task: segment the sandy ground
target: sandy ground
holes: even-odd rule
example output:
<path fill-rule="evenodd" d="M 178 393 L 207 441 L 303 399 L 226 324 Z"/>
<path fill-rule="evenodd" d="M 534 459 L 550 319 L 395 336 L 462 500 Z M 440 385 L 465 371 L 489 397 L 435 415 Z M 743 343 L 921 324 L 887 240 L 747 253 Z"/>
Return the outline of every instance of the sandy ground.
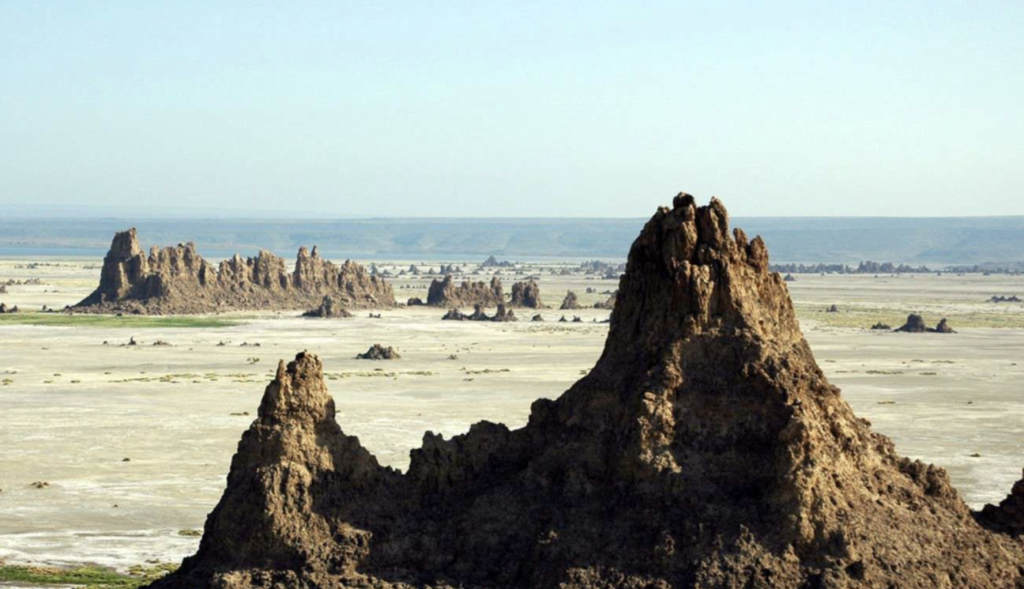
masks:
<path fill-rule="evenodd" d="M 444 310 L 412 308 L 384 311 L 378 320 L 359 313 L 351 320 L 305 320 L 290 314 L 246 314 L 238 326 L 210 329 L 47 327 L 0 323 L 0 426 L 0 560 L 54 564 L 97 563 L 123 568 L 148 561 L 174 561 L 194 551 L 198 538 L 186 533 L 199 528 L 222 492 L 230 459 L 242 431 L 248 426 L 278 361 L 306 348 L 322 357 L 344 431 L 356 435 L 384 463 L 403 469 L 427 429 L 451 437 L 483 418 L 521 427 L 535 398 L 558 396 L 594 363 L 604 343 L 607 311 L 576 311 L 584 323 L 557 323 L 561 310 L 542 311 L 548 322 L 503 324 L 439 321 Z M 808 338 L 824 370 L 858 412 L 895 441 L 901 453 L 946 467 L 964 498 L 974 507 L 1000 499 L 1021 473 L 1024 421 L 1024 305 L 994 305 L 983 301 L 993 294 L 1024 295 L 1024 277 L 943 276 L 905 277 L 801 277 L 790 286 Z M 0 280 L 39 277 L 43 285 L 11 286 L 0 301 L 30 309 L 73 303 L 89 292 L 99 272 L 97 260 L 46 260 L 49 265 L 28 268 L 26 261 L 0 260 Z M 924 311 L 929 325 L 947 314 L 959 334 L 894 334 L 864 330 L 872 316 L 901 316 L 912 310 Z M 569 287 L 588 305 L 605 298 L 615 281 L 543 274 L 540 283 L 545 303 L 557 307 Z M 353 357 L 374 343 L 397 346 L 404 359 L 390 362 L 358 361 Z M 394 280 L 399 300 L 425 295 L 428 278 Z M 832 302 L 840 306 L 840 314 L 822 313 Z M 134 336 L 139 346 L 120 346 Z M 506 291 L 516 277 L 506 276 Z M 171 346 L 152 346 L 159 339 Z"/>

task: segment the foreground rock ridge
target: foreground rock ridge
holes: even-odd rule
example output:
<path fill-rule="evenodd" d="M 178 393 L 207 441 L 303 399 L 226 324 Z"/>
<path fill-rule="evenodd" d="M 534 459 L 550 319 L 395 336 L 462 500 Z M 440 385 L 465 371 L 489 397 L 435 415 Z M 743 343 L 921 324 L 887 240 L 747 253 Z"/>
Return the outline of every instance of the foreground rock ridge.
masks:
<path fill-rule="evenodd" d="M 390 307 L 395 304 L 392 287 L 381 277 L 373 275 L 357 262 L 347 261 L 340 266 L 320 258 L 316 246 L 310 251 L 300 247 L 293 271 L 288 271 L 286 260 L 262 250 L 257 257 L 243 258 L 238 255 L 215 266 L 201 257 L 192 242 L 162 249 L 151 248 L 148 256 L 142 251 L 134 228 L 116 234 L 104 261 L 98 288 L 73 308 L 76 312 L 122 312 L 152 314 L 188 314 L 235 310 L 272 310 L 307 309 L 318 306 L 328 295 L 339 307 L 362 308 Z"/>
<path fill-rule="evenodd" d="M 535 400 L 527 426 L 517 430 L 484 421 L 448 441 L 427 431 L 405 474 L 379 465 L 356 439 L 341 432 L 317 356 L 300 353 L 266 389 L 257 419 L 241 439 L 221 502 L 208 518 L 200 548 L 178 571 L 153 585 L 160 588 L 322 587 L 695 588 L 968 588 L 1015 587 L 1024 551 L 1014 536 L 982 528 L 951 486 L 944 470 L 898 456 L 889 440 L 859 420 L 819 369 L 797 323 L 783 278 L 769 271 L 765 243 L 728 230 L 728 215 L 719 200 L 698 208 L 690 195 L 679 194 L 670 208 L 659 209 L 634 242 L 618 292 L 605 348 L 595 367 L 557 400 Z"/>

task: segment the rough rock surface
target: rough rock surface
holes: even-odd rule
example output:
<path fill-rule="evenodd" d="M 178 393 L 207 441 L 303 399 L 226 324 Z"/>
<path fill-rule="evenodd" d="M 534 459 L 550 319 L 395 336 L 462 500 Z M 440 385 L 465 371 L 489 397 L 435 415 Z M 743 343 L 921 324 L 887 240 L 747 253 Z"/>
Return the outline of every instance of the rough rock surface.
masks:
<path fill-rule="evenodd" d="M 955 333 L 955 331 L 950 327 L 946 318 L 942 318 L 939 322 L 934 330 L 929 330 L 937 333 Z"/>
<path fill-rule="evenodd" d="M 531 279 L 526 281 L 514 283 L 511 290 L 511 295 L 510 306 L 518 308 L 529 308 L 538 309 L 545 308 L 541 300 L 539 286 L 535 280 Z"/>
<path fill-rule="evenodd" d="M 560 306 L 560 310 L 573 310 L 580 309 L 581 306 L 578 300 L 576 293 L 572 291 L 568 291 Z"/>
<path fill-rule="evenodd" d="M 310 252 L 304 247 L 299 250 L 294 270 L 287 269 L 285 260 L 263 250 L 254 258 L 243 258 L 238 255 L 215 266 L 199 256 L 193 243 L 160 249 L 152 248 L 148 256 L 143 253 L 134 228 L 115 235 L 102 267 L 99 287 L 85 299 L 72 308 L 77 312 L 125 312 L 151 314 L 188 314 L 233 310 L 286 309 L 309 309 L 319 304 L 325 295 L 330 295 L 347 308 L 368 308 L 389 307 L 395 304 L 392 287 L 380 277 L 371 275 L 363 266 L 350 260 L 339 266 L 320 258 L 316 247 Z"/>
<path fill-rule="evenodd" d="M 301 353 L 267 388 L 258 417 L 239 445 L 222 500 L 208 518 L 198 553 L 154 586 L 164 588 L 320 587 L 685 588 L 701 589 L 1010 588 L 1018 581 L 1024 554 L 1019 540 L 984 529 L 957 495 L 942 469 L 898 456 L 891 442 L 856 416 L 820 370 L 800 330 L 782 277 L 769 271 L 764 242 L 728 231 L 727 212 L 718 200 L 699 208 L 683 193 L 648 222 L 631 249 L 604 351 L 594 368 L 557 400 L 535 400 L 527 426 L 516 430 L 483 421 L 450 441 L 428 432 L 405 474 L 381 466 L 357 441 L 340 430 L 317 357 Z"/>
<path fill-rule="evenodd" d="M 391 346 L 385 347 L 379 344 L 373 344 L 366 352 L 357 355 L 355 359 L 370 360 L 394 360 L 401 359 L 400 354 Z"/>
<path fill-rule="evenodd" d="M 427 305 L 447 307 L 467 307 L 479 304 L 489 307 L 495 307 L 505 301 L 500 278 L 493 277 L 489 285 L 481 281 L 477 282 L 464 281 L 457 286 L 451 275 L 447 275 L 442 279 L 433 279 L 428 291 Z"/>
<path fill-rule="evenodd" d="M 986 505 L 978 515 L 979 522 L 992 529 L 1017 536 L 1024 534 L 1024 478 L 1015 482 L 1010 494 L 998 505 Z"/>

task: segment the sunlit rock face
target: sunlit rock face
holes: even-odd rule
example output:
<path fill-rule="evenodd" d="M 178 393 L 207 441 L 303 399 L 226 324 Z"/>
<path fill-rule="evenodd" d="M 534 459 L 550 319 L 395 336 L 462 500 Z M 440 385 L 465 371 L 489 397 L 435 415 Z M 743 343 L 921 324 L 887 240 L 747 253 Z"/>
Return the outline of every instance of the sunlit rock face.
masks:
<path fill-rule="evenodd" d="M 729 229 L 726 209 L 716 200 L 699 208 L 688 194 L 679 194 L 671 207 L 658 210 L 634 242 L 619 287 L 605 349 L 595 367 L 557 400 L 535 400 L 527 427 L 516 430 L 483 421 L 450 441 L 427 431 L 405 474 L 383 466 L 337 424 L 318 358 L 305 352 L 280 369 L 264 395 L 258 418 L 241 440 L 220 505 L 209 515 L 199 552 L 155 587 L 483 587 L 870 588 L 1014 587 L 1024 552 L 1014 537 L 983 528 L 956 494 L 943 470 L 898 456 L 887 438 L 872 432 L 826 380 L 801 332 L 783 278 L 769 271 L 765 243 Z"/>
<path fill-rule="evenodd" d="M 279 310 L 308 309 L 321 303 L 326 295 L 332 297 L 339 306 L 350 308 L 374 308 L 395 306 L 392 287 L 381 277 L 373 275 L 357 262 L 347 261 L 340 266 L 320 258 L 316 247 L 310 252 L 304 247 L 300 248 L 293 270 L 289 270 L 285 260 L 263 250 L 255 258 L 243 258 L 237 254 L 215 267 L 198 255 L 194 242 L 161 249 L 152 248 L 147 258 L 139 245 L 135 229 L 116 234 L 102 266 L 99 288 L 74 307 L 75 312 L 123 312 L 153 314 L 187 314 L 234 310 Z"/>

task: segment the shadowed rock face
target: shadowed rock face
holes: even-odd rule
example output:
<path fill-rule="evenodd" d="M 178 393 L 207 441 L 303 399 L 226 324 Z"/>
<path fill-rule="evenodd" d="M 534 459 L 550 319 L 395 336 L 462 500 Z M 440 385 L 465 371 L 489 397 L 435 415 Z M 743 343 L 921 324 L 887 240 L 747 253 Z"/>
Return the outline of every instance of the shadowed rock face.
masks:
<path fill-rule="evenodd" d="M 805 589 L 862 587 L 911 589 L 1013 587 L 1024 552 L 1016 539 L 981 528 L 950 485 L 944 470 L 897 456 L 891 442 L 857 418 L 820 371 L 801 332 L 782 278 L 768 271 L 768 254 L 760 238 L 749 241 L 740 229 L 729 234 L 727 212 L 717 200 L 698 208 L 690 195 L 679 194 L 671 207 L 658 210 L 633 245 L 620 286 L 605 348 L 594 369 L 556 400 L 535 400 L 527 427 L 515 430 L 483 421 L 450 441 L 428 432 L 405 474 L 384 467 L 338 427 L 317 357 L 302 353 L 267 388 L 258 418 L 241 440 L 221 502 L 208 518 L 199 552 L 156 587 L 504 587 Z"/>
<path fill-rule="evenodd" d="M 442 279 L 433 279 L 428 291 L 427 305 L 453 308 L 464 307 L 470 307 L 478 304 L 487 307 L 494 307 L 504 303 L 503 287 L 499 278 L 493 277 L 489 285 L 481 281 L 477 282 L 464 281 L 460 284 L 456 285 L 451 275 L 447 275 Z"/>
<path fill-rule="evenodd" d="M 73 308 L 78 312 L 121 312 L 163 314 L 183 314 L 235 310 L 276 309 L 308 309 L 320 303 L 324 296 L 332 296 L 340 306 L 358 308 L 390 307 L 394 305 L 393 289 L 380 277 L 372 275 L 362 266 L 350 260 L 339 266 L 320 258 L 315 246 L 311 253 L 304 247 L 299 250 L 294 270 L 289 272 L 284 259 L 262 250 L 257 257 L 244 259 L 239 254 L 215 267 L 198 254 L 193 243 L 160 249 L 152 248 L 147 258 L 139 245 L 135 229 L 116 234 L 104 262 L 98 288 Z"/>

